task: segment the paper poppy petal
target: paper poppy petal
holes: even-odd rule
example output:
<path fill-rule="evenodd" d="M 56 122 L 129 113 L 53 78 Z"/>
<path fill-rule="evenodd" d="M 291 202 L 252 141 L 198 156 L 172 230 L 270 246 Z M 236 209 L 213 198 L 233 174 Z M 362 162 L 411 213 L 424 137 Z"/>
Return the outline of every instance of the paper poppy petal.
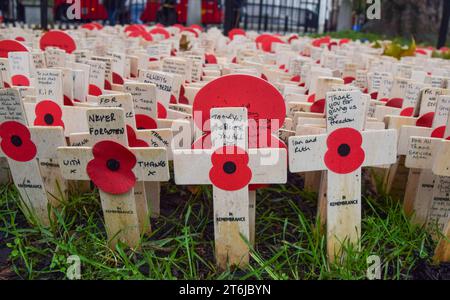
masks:
<path fill-rule="evenodd" d="M 37 153 L 37 149 L 35 144 L 31 140 L 31 135 L 27 127 L 19 122 L 11 121 L 5 121 L 0 126 L 0 133 L 1 141 L 0 146 L 4 154 L 8 157 L 16 161 L 22 162 L 26 162 L 34 159 Z M 14 141 L 19 141 L 19 144 L 12 142 Z"/>
<path fill-rule="evenodd" d="M 324 113 L 325 107 L 325 99 L 321 99 L 319 100 L 314 102 L 310 108 L 310 111 L 314 113 Z"/>
<path fill-rule="evenodd" d="M 121 75 L 117 74 L 119 73 L 112 72 L 112 77 L 114 85 L 115 84 L 123 85 L 124 84 L 124 80 Z"/>
<path fill-rule="evenodd" d="M 140 114 L 138 114 L 135 116 L 136 122 L 136 126 L 138 130 L 148 130 L 157 129 L 157 122 L 152 118 L 148 116 Z"/>
<path fill-rule="evenodd" d="M 315 94 L 311 94 L 311 96 L 310 94 L 307 100 L 308 103 L 314 103 L 315 101 Z"/>
<path fill-rule="evenodd" d="M 62 110 L 57 103 L 49 100 L 45 100 L 38 103 L 35 108 L 35 113 L 36 117 L 34 121 L 34 125 L 39 126 L 59 126 L 64 127 L 64 124 L 62 120 Z"/>
<path fill-rule="evenodd" d="M 205 54 L 205 60 L 207 64 L 217 64 L 218 62 L 216 56 L 212 54 Z"/>
<path fill-rule="evenodd" d="M 105 79 L 104 87 L 106 90 L 110 90 L 112 89 L 112 85 L 111 85 L 110 81 L 109 81 Z"/>
<path fill-rule="evenodd" d="M 56 47 L 61 49 L 65 51 L 70 54 L 71 53 L 77 48 L 75 42 L 71 36 L 65 32 L 57 30 L 53 30 L 46 33 L 41 37 L 40 42 L 40 46 L 41 50 L 45 50 L 48 47 Z"/>
<path fill-rule="evenodd" d="M 97 86 L 93 84 L 89 84 L 89 95 L 96 96 L 100 96 L 102 94 L 102 90 Z"/>
<path fill-rule="evenodd" d="M 163 104 L 162 105 L 159 101 L 157 105 L 158 113 L 158 118 L 161 119 L 166 119 L 167 117 L 167 111 Z"/>
<path fill-rule="evenodd" d="M 26 76 L 22 75 L 15 75 L 11 77 L 12 84 L 15 86 L 30 86 L 30 82 L 28 78 Z"/>
<path fill-rule="evenodd" d="M 431 129 L 434 118 L 434 112 L 429 112 L 420 117 L 416 122 L 416 126 L 423 127 L 427 127 Z"/>
<path fill-rule="evenodd" d="M 440 139 L 444 138 L 445 133 L 446 129 L 446 126 L 441 126 L 436 128 L 435 128 L 432 133 L 431 136 L 433 138 L 442 138 Z"/>
<path fill-rule="evenodd" d="M 412 107 L 408 107 L 404 109 L 403 109 L 400 114 L 400 116 L 411 117 L 413 116 L 414 112 L 414 108 Z"/>
<path fill-rule="evenodd" d="M 403 98 L 392 98 L 387 101 L 386 106 L 391 107 L 398 108 L 402 108 L 403 104 Z"/>
<path fill-rule="evenodd" d="M 295 82 L 300 82 L 301 80 L 301 76 L 299 75 L 295 75 L 297 76 L 292 77 L 290 81 Z"/>
<path fill-rule="evenodd" d="M 8 58 L 8 53 L 11 52 L 28 52 L 28 50 L 23 44 L 18 41 L 14 40 L 1 40 L 0 43 L 0 58 Z"/>
<path fill-rule="evenodd" d="M 64 105 L 67 106 L 74 106 L 73 102 L 68 96 L 64 95 L 63 97 Z"/>
<path fill-rule="evenodd" d="M 351 76 L 348 76 L 343 78 L 344 82 L 344 84 L 349 84 L 353 83 L 354 80 L 355 82 L 355 78 Z"/>
<path fill-rule="evenodd" d="M 127 125 L 126 127 L 127 129 L 127 133 L 128 143 L 129 147 L 133 148 L 142 147 L 149 147 L 149 144 L 143 140 L 137 138 L 136 132 L 134 130 L 131 126 Z"/>

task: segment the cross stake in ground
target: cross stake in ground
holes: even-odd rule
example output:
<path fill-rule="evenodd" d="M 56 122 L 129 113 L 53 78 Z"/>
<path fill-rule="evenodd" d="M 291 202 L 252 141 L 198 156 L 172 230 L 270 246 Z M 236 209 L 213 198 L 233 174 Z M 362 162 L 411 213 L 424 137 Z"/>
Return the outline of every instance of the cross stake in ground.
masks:
<path fill-rule="evenodd" d="M 327 249 L 329 260 L 333 261 L 338 256 L 342 255 L 342 247 L 347 243 L 358 245 L 361 232 L 361 167 L 368 166 L 379 166 L 391 164 L 396 160 L 396 149 L 397 135 L 395 130 L 386 130 L 362 131 L 364 125 L 365 107 L 359 91 L 333 92 L 327 93 L 326 102 L 327 124 L 327 134 L 321 135 L 297 136 L 289 138 L 289 161 L 290 171 L 294 173 L 316 171 L 328 171 L 327 186 Z"/>
<path fill-rule="evenodd" d="M 207 150 L 174 150 L 175 182 L 180 185 L 213 185 L 213 196 L 215 239 L 215 252 L 217 263 L 224 270 L 228 264 L 243 267 L 249 264 L 249 248 L 247 242 L 250 242 L 249 207 L 249 184 L 261 184 L 286 183 L 287 177 L 286 150 L 273 148 L 259 149 L 248 149 L 248 114 L 246 108 L 218 108 L 211 110 L 211 138 L 212 148 Z"/>
<path fill-rule="evenodd" d="M 92 180 L 99 189 L 109 242 L 113 248 L 119 239 L 131 247 L 137 247 L 140 239 L 140 228 L 138 210 L 134 195 L 134 188 L 138 182 L 169 181 L 169 173 L 166 148 L 128 148 L 126 131 L 124 125 L 124 110 L 119 108 L 99 108 L 88 110 L 89 129 L 94 145 L 93 147 L 60 147 L 57 152 L 63 175 L 67 180 Z M 109 138 L 105 137 L 109 134 Z"/>

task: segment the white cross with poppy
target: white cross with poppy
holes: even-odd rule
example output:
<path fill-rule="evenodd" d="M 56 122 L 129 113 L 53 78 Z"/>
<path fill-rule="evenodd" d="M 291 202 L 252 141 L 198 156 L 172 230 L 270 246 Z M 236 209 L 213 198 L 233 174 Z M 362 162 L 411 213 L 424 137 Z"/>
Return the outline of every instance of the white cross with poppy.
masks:
<path fill-rule="evenodd" d="M 49 207 L 57 207 L 66 196 L 67 188 L 65 182 L 62 178 L 56 160 L 56 148 L 66 144 L 62 129 L 58 127 L 47 128 L 43 127 L 28 127 L 23 109 L 21 98 L 17 89 L 5 89 L 0 91 L 0 136 L 1 140 L 0 155 L 7 158 L 13 179 L 22 199 L 22 207 L 25 214 L 29 217 L 31 222 L 35 220 L 45 226 L 48 226 L 53 215 Z"/>
<path fill-rule="evenodd" d="M 137 182 L 169 181 L 169 173 L 166 148 L 128 148 L 127 134 L 124 123 L 124 111 L 120 108 L 96 108 L 88 110 L 87 115 L 91 139 L 94 144 L 93 147 L 58 147 L 58 156 L 63 176 L 68 180 L 92 180 L 99 189 L 109 243 L 113 248 L 119 239 L 131 247 L 138 246 L 140 238 L 139 208 L 137 207 L 134 195 L 134 190 Z"/>
<path fill-rule="evenodd" d="M 326 98 L 327 128 L 327 134 L 289 137 L 289 168 L 292 173 L 318 171 L 327 171 L 327 249 L 329 260 L 332 261 L 341 254 L 342 247 L 347 243 L 355 245 L 359 243 L 361 231 L 361 168 L 367 166 L 380 166 L 393 163 L 396 159 L 396 147 L 397 135 L 395 130 L 385 130 L 363 131 L 365 113 L 364 104 L 361 98 L 362 94 L 358 90 L 348 92 L 328 92 Z"/>
<path fill-rule="evenodd" d="M 432 229 L 436 227 L 439 231 L 444 231 L 450 219 L 450 184 L 448 156 L 449 151 L 448 144 L 448 140 L 450 140 L 450 117 L 449 117 L 444 135 L 440 138 L 432 137 L 426 137 L 414 136 L 410 137 L 408 150 L 405 162 L 405 167 L 423 170 L 427 170 L 431 175 L 431 186 L 429 192 L 431 195 L 424 200 L 428 201 L 423 209 L 427 211 L 422 217 L 428 228 Z"/>
<path fill-rule="evenodd" d="M 203 150 L 174 150 L 175 183 L 179 185 L 213 185 L 214 224 L 215 234 L 215 251 L 217 263 L 221 268 L 226 268 L 227 264 L 245 267 L 249 262 L 249 250 L 247 242 L 250 236 L 249 213 L 249 184 L 267 184 L 286 183 L 287 177 L 286 149 L 267 148 L 263 149 L 248 149 L 248 113 L 246 108 L 216 108 L 211 110 L 210 118 L 211 138 L 212 149 Z"/>

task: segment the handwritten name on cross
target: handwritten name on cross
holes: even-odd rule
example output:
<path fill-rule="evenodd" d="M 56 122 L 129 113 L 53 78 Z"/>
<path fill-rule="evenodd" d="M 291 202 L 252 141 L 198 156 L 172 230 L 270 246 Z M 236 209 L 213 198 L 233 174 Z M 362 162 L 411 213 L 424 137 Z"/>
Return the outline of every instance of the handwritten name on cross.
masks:
<path fill-rule="evenodd" d="M 124 110 L 119 108 L 100 108 L 88 110 L 87 115 L 91 137 L 94 144 L 94 147 L 59 147 L 58 156 L 64 178 L 71 180 L 92 180 L 99 189 L 109 242 L 113 248 L 119 239 L 131 247 L 137 247 L 140 237 L 140 231 L 139 214 L 134 195 L 134 189 L 137 182 L 158 181 L 169 181 L 169 173 L 166 148 L 127 148 L 127 135 L 124 123 Z"/>
<path fill-rule="evenodd" d="M 327 249 L 329 258 L 332 262 L 337 255 L 341 255 L 342 245 L 347 242 L 354 245 L 359 243 L 361 231 L 361 167 L 368 166 L 381 166 L 395 162 L 396 156 L 396 143 L 397 135 L 395 130 L 385 130 L 363 131 L 365 111 L 365 106 L 361 100 L 361 94 L 358 90 L 351 92 L 333 92 L 327 93 L 326 102 L 327 124 L 327 134 L 290 137 L 289 142 L 289 163 L 290 171 L 294 173 L 316 171 L 327 171 L 327 198 L 328 202 L 327 213 Z"/>
<path fill-rule="evenodd" d="M 248 149 L 248 113 L 246 108 L 217 108 L 211 110 L 210 123 L 212 148 L 207 150 L 174 150 L 175 182 L 180 185 L 213 185 L 215 244 L 215 252 L 218 265 L 222 268 L 226 268 L 227 264 L 245 267 L 249 262 L 249 249 L 245 240 L 249 241 L 250 228 L 249 221 L 249 184 L 262 184 L 285 183 L 287 179 L 286 149 Z"/>

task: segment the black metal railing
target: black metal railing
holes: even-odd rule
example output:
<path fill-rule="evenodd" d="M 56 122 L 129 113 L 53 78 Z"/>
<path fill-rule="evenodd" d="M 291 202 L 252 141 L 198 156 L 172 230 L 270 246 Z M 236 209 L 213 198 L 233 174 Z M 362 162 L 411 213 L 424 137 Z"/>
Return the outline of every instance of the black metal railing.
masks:
<path fill-rule="evenodd" d="M 276 32 L 280 33 L 295 32 L 317 32 L 319 27 L 320 0 L 247 0 L 242 12 L 241 21 L 241 25 L 244 29 L 251 30 Z"/>

